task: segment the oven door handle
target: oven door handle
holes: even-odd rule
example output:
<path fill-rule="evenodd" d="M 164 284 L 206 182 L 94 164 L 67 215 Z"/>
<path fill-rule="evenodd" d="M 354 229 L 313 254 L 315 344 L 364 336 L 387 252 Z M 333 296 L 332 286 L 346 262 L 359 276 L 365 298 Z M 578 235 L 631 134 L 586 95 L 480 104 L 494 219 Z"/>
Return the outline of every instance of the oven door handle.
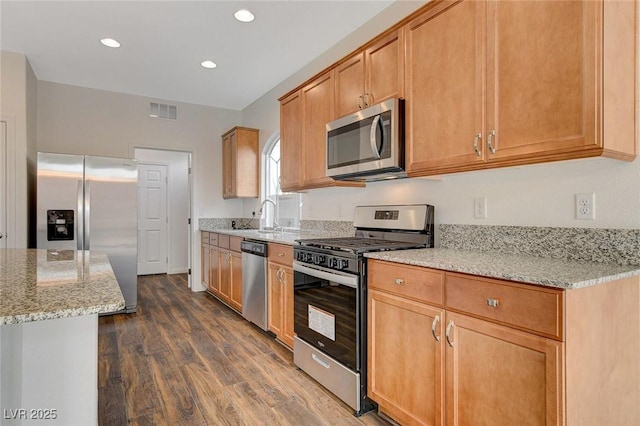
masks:
<path fill-rule="evenodd" d="M 353 288 L 358 288 L 358 277 L 349 275 L 343 275 L 333 272 L 327 272 L 314 268 L 309 267 L 298 263 L 294 263 L 293 267 L 294 271 L 299 272 L 318 278 L 323 279 L 343 285 Z"/>

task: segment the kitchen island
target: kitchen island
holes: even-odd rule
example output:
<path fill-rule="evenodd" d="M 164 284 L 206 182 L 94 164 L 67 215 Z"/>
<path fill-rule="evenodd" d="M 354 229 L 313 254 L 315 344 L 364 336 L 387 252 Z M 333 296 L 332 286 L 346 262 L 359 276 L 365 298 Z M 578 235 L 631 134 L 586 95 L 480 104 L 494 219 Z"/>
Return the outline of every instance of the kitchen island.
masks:
<path fill-rule="evenodd" d="M 118 311 L 124 308 L 124 299 L 106 254 L 86 251 L 19 249 L 0 249 L 0 425 L 52 424 L 69 425 L 74 424 L 97 425 L 98 314 Z"/>

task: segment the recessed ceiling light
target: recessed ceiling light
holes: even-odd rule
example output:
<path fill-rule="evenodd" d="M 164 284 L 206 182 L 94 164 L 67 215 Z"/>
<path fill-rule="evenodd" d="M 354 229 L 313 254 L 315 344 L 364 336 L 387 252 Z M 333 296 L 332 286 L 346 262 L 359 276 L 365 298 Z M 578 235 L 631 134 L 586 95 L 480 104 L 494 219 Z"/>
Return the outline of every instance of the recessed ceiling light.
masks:
<path fill-rule="evenodd" d="M 201 66 L 205 68 L 212 69 L 217 67 L 217 64 L 214 62 L 210 60 L 206 60 L 202 62 L 201 61 Z"/>
<path fill-rule="evenodd" d="M 104 38 L 99 41 L 104 45 L 108 47 L 115 48 L 116 48 L 120 47 L 120 43 L 116 40 L 111 38 Z"/>
<path fill-rule="evenodd" d="M 251 12 L 245 9 L 240 9 L 242 10 L 239 10 L 234 13 L 234 17 L 239 21 L 244 22 L 249 22 L 253 21 L 255 17 L 254 16 Z"/>

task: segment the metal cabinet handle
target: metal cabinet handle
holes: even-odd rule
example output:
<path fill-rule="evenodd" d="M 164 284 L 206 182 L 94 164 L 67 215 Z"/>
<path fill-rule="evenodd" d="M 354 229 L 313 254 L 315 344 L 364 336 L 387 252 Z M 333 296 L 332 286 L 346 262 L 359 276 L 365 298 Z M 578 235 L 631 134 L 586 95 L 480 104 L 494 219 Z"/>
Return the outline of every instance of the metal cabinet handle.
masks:
<path fill-rule="evenodd" d="M 448 325 L 447 326 L 445 334 L 448 344 L 452 347 L 454 347 L 454 343 L 452 339 L 451 338 L 450 333 L 454 325 L 453 321 L 449 321 Z"/>
<path fill-rule="evenodd" d="M 364 104 L 367 108 L 370 105 L 368 101 L 368 99 L 370 95 L 368 92 L 366 93 L 365 93 L 363 98 L 364 102 Z"/>
<path fill-rule="evenodd" d="M 479 147 L 482 137 L 482 135 L 481 133 L 477 133 L 474 138 L 474 142 L 473 146 L 475 154 L 479 157 L 481 157 L 482 153 Z"/>
<path fill-rule="evenodd" d="M 487 299 L 487 305 L 494 308 L 498 307 L 499 303 L 499 300 L 497 299 Z"/>
<path fill-rule="evenodd" d="M 439 323 L 440 319 L 438 315 L 436 315 L 432 323 L 432 333 L 435 340 L 439 342 L 440 340 L 440 336 L 437 335 L 437 331 L 436 330 L 437 326 Z"/>
<path fill-rule="evenodd" d="M 404 279 L 402 278 L 396 278 L 394 281 L 395 284 L 398 285 L 403 285 L 404 283 Z"/>
<path fill-rule="evenodd" d="M 279 253 L 278 254 L 279 257 L 284 257 L 285 255 L 285 254 L 281 252 Z"/>
<path fill-rule="evenodd" d="M 364 101 L 364 99 L 363 95 L 361 95 L 357 98 L 361 100 L 358 101 L 358 107 L 359 109 L 363 109 Z"/>
<path fill-rule="evenodd" d="M 487 141 L 488 147 L 488 148 L 491 154 L 495 154 L 497 150 L 497 145 L 496 143 L 495 147 L 493 142 L 496 135 L 496 130 L 494 129 L 490 131 Z"/>

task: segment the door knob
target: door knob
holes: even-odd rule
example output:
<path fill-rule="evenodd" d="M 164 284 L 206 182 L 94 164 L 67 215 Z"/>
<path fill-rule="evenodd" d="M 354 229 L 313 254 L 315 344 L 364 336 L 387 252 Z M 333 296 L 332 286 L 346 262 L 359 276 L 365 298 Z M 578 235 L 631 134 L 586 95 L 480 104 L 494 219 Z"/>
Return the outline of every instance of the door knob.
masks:
<path fill-rule="evenodd" d="M 2 239 L 4 235 L 2 234 L 4 233 L 0 232 L 0 239 Z"/>

